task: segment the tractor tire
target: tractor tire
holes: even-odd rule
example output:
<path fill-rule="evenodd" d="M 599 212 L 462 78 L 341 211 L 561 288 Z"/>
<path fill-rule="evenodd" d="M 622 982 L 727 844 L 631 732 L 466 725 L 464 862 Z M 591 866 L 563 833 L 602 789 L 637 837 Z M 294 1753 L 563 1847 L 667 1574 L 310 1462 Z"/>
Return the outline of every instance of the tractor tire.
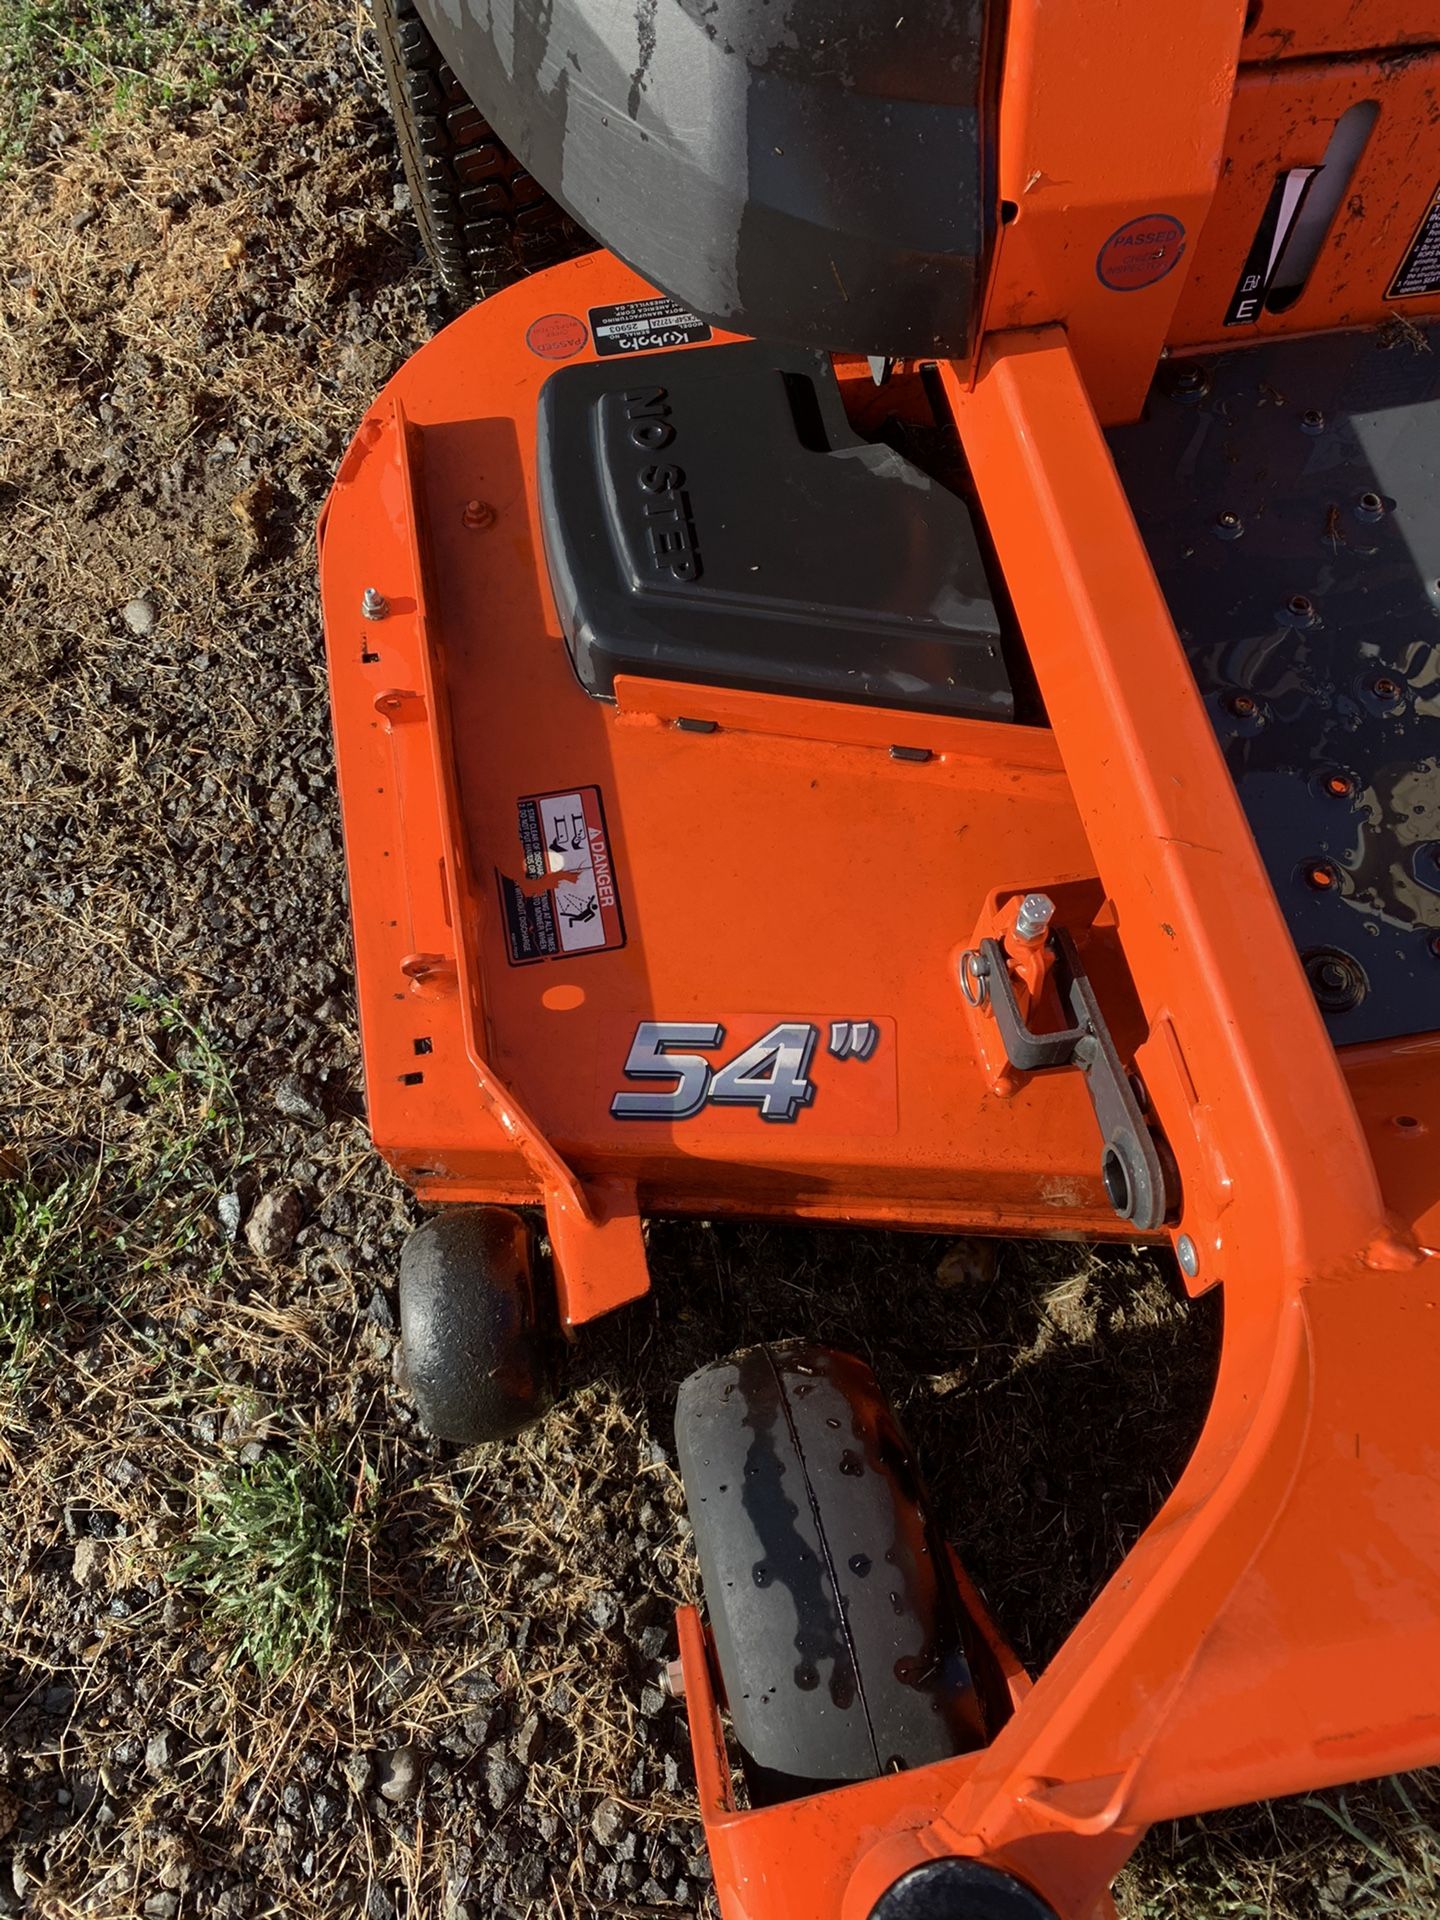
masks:
<path fill-rule="evenodd" d="M 592 249 L 595 244 L 500 142 L 453 74 L 410 0 L 371 0 L 404 170 L 422 240 L 447 293 L 459 305 L 471 304 L 523 275 Z"/>
<path fill-rule="evenodd" d="M 985 1713 L 966 1647 L 967 1629 L 946 1548 L 931 1519 L 913 1458 L 868 1366 L 851 1355 L 800 1342 L 753 1349 L 693 1373 L 680 1389 L 676 1413 L 677 1452 L 721 1681 L 753 1805 L 769 1804 L 971 1751 L 986 1742 Z"/>
<path fill-rule="evenodd" d="M 549 1402 L 547 1345 L 536 1320 L 529 1227 L 519 1215 L 504 1207 L 472 1205 L 448 1208 L 412 1231 L 401 1253 L 399 1284 L 403 1376 L 424 1428 L 438 1438 L 469 1445 L 509 1438 L 541 1414 Z"/>

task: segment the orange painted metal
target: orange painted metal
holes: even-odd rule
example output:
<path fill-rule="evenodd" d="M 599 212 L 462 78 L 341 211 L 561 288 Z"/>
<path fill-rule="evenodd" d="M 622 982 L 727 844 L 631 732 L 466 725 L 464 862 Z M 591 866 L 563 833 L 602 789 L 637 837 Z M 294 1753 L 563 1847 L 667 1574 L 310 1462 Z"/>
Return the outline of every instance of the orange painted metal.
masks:
<path fill-rule="evenodd" d="M 1109 1880 L 1152 1820 L 1440 1759 L 1440 1451 L 1429 1416 L 1440 1371 L 1440 1034 L 1336 1053 L 1321 1022 L 1100 430 L 1139 409 L 1161 348 L 1255 337 L 1222 321 L 1277 170 L 1317 163 L 1337 116 L 1359 98 L 1381 105 L 1347 202 L 1302 299 L 1259 331 L 1372 323 L 1433 185 L 1419 129 L 1435 124 L 1436 53 L 1420 10 L 1387 7 L 1382 59 L 1347 3 L 1209 0 L 1167 18 L 1157 47 L 1145 11 L 1120 2 L 1066 10 L 1013 0 L 1003 58 L 997 152 L 1002 219 L 976 358 L 937 375 L 1046 708 L 1048 727 L 1004 726 L 628 677 L 597 703 L 574 680 L 546 579 L 535 491 L 535 403 L 554 366 L 525 345 L 534 318 L 565 313 L 581 361 L 587 309 L 651 291 L 603 254 L 551 271 L 469 313 L 404 367 L 369 414 L 342 468 L 323 524 L 322 575 L 372 1126 L 378 1146 L 425 1198 L 543 1205 L 556 1253 L 562 1318 L 573 1326 L 644 1289 L 643 1212 L 705 1212 L 1129 1238 L 1103 1197 L 1096 1127 L 1079 1074 L 1008 1075 L 989 1022 L 960 996 L 958 958 L 980 931 L 1007 934 L 1020 891 L 1052 892 L 1177 1163 L 1190 1287 L 1225 1286 L 1225 1340 L 1214 1402 L 1192 1462 L 1161 1512 L 1033 1688 L 1003 1650 L 1011 1709 L 983 1753 L 753 1812 L 736 1809 L 702 1624 L 685 1609 L 679 1634 L 700 1793 L 726 1920 L 861 1920 L 907 1866 L 956 1851 L 1008 1866 L 1070 1920 L 1105 1914 Z M 881 1039 L 866 1062 L 816 1057 L 817 1098 L 792 1127 L 745 1126 L 732 1111 L 636 1125 L 611 1111 L 639 1021 L 715 1022 L 714 1066 L 779 1020 L 873 1024 Z M 515 964 L 501 890 L 558 888 L 564 875 L 526 873 L 516 818 L 522 800 L 585 790 L 602 809 L 625 943 Z M 836 369 L 857 419 L 885 406 L 848 361 Z M 383 620 L 361 617 L 368 586 L 389 602 Z"/>
<path fill-rule="evenodd" d="M 1248 63 L 1276 64 L 1319 54 L 1356 53 L 1383 48 L 1388 51 L 1435 44 L 1440 31 L 1433 0 L 1385 0 L 1382 7 L 1369 0 L 1249 0 L 1241 58 Z"/>
<path fill-rule="evenodd" d="M 1122 1233 L 1099 1182 L 1096 1126 L 1079 1075 L 1055 1075 L 1013 1100 L 996 1100 L 977 1071 L 952 957 L 999 878 L 1020 889 L 1092 878 L 1091 854 L 1046 730 L 623 680 L 614 706 L 589 699 L 573 677 L 546 582 L 533 491 L 534 406 L 552 366 L 524 346 L 535 311 L 576 310 L 649 292 L 619 263 L 597 256 L 503 293 L 463 318 L 402 370 L 370 415 L 336 485 L 324 527 L 322 575 L 374 1139 L 424 1198 L 546 1202 L 559 1236 L 615 1182 L 645 1211 L 757 1213 L 1106 1236 Z M 793 1127 L 737 1129 L 723 1110 L 639 1127 L 609 1113 L 638 1021 L 714 1019 L 739 1038 L 755 1017 L 892 1022 L 905 1015 L 868 1062 L 815 1059 L 818 1098 Z M 517 800 L 580 786 L 602 793 L 627 941 L 619 950 L 511 965 L 496 876 L 521 877 Z M 577 1248 L 565 1274 L 564 1313 L 574 1323 L 634 1294 L 636 1267 L 589 1273 Z M 849 1105 L 854 1126 L 836 1133 L 824 1089 L 842 1074 L 884 1082 L 889 1094 Z M 408 727 L 376 714 L 376 694 L 399 687 L 426 695 Z M 407 955 L 444 952 L 455 971 L 420 986 L 402 973 Z M 387 595 L 390 618 L 366 624 L 358 611 L 367 584 Z M 422 577 L 446 583 L 422 624 L 409 610 L 425 592 Z M 424 549 L 414 539 L 407 485 L 417 490 Z M 893 745 L 928 750 L 925 763 L 891 758 Z M 465 519 L 474 498 L 493 510 L 479 529 Z M 714 722 L 715 732 L 685 731 L 676 719 Z"/>
<path fill-rule="evenodd" d="M 1267 334 L 1371 325 L 1403 315 L 1414 321 L 1440 311 L 1440 294 L 1391 301 L 1387 295 L 1440 183 L 1440 49 L 1432 46 L 1396 57 L 1299 61 L 1241 70 L 1226 136 L 1226 163 L 1175 313 L 1169 340 L 1175 349 L 1217 341 L 1230 346 Z M 1379 110 L 1303 292 L 1283 313 L 1261 310 L 1255 323 L 1226 329 L 1225 316 L 1277 177 L 1287 169 L 1321 165 L 1336 123 L 1347 110 L 1370 100 Z"/>
<path fill-rule="evenodd" d="M 983 313 L 986 332 L 1064 322 L 1095 407 L 1107 424 L 1137 415 L 1172 319 L 1219 171 L 1245 11 L 1244 0 L 1204 0 L 1160 13 L 1119 0 L 1064 7 L 1019 0 L 1008 8 L 1000 92 L 997 154 L 1002 222 Z"/>

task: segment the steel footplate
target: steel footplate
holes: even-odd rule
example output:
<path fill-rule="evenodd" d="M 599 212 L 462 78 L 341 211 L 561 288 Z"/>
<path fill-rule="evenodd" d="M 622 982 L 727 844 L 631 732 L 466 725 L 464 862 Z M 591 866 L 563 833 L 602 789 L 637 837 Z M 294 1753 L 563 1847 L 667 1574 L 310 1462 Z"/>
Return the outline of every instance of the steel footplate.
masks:
<path fill-rule="evenodd" d="M 1337 1044 L 1440 1030 L 1440 350 L 1440 330 L 1395 323 L 1382 330 L 1272 342 L 1161 366 L 1143 421 L 1110 432 L 1112 451 L 1312 987 Z"/>

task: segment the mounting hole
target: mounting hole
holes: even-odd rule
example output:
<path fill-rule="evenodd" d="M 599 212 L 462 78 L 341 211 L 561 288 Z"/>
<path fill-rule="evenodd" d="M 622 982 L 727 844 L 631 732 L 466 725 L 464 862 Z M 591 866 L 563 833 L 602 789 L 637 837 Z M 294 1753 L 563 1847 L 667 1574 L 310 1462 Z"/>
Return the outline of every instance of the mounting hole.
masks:
<path fill-rule="evenodd" d="M 1397 1129 L 1406 1132 L 1423 1131 L 1422 1122 L 1415 1116 L 1408 1114 L 1401 1114 L 1394 1117 L 1394 1124 Z"/>
<path fill-rule="evenodd" d="M 577 984 L 561 983 L 546 988 L 541 995 L 541 1004 L 550 1011 L 572 1011 L 584 1004 L 586 997 L 585 989 Z"/>
<path fill-rule="evenodd" d="M 1000 219 L 1002 224 L 1010 224 L 1018 217 L 1018 203 L 1012 200 L 1003 199 L 1000 204 Z"/>
<path fill-rule="evenodd" d="M 1101 1175 L 1106 1192 L 1117 1214 L 1123 1218 L 1130 1218 L 1132 1201 L 1130 1177 L 1123 1157 L 1114 1146 L 1107 1146 L 1102 1159 Z"/>

